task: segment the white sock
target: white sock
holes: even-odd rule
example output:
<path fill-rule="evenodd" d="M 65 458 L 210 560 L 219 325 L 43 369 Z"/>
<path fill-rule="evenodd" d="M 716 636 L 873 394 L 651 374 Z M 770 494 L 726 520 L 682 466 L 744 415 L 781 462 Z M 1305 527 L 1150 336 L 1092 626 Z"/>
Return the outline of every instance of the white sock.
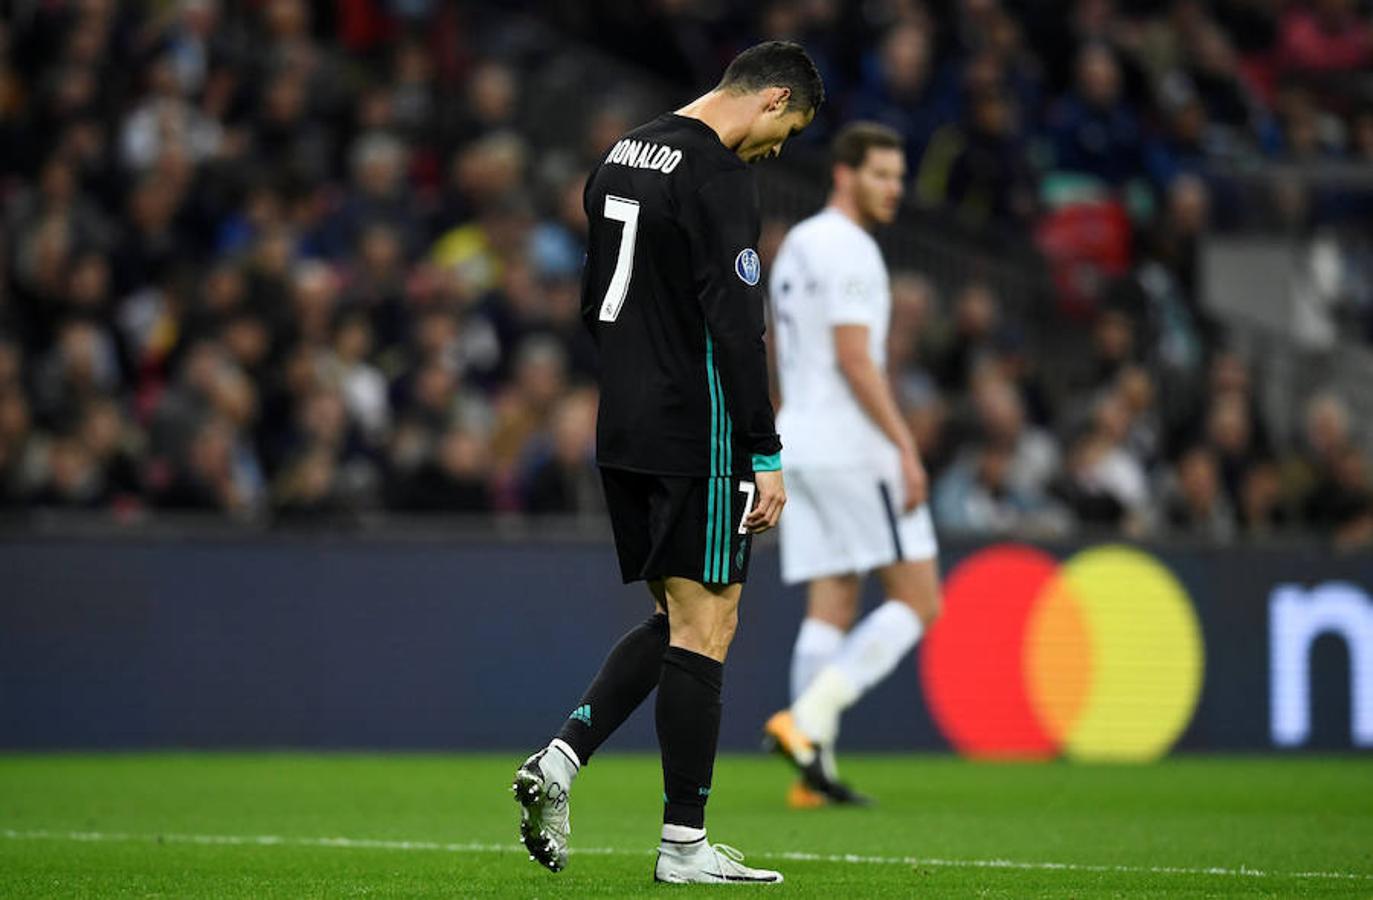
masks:
<path fill-rule="evenodd" d="M 702 841 L 705 837 L 706 833 L 705 829 L 666 823 L 662 826 L 661 838 L 665 842 L 670 842 L 676 844 L 684 844 Z"/>
<path fill-rule="evenodd" d="M 825 665 L 798 699 L 792 704 L 791 709 L 797 726 L 810 740 L 822 744 L 832 744 L 837 735 L 839 714 L 856 700 L 860 692 L 834 662 Z"/>
<path fill-rule="evenodd" d="M 922 622 L 909 607 L 897 601 L 888 600 L 867 616 L 851 631 L 833 660 L 822 668 L 811 684 L 791 706 L 799 729 L 813 740 L 823 744 L 831 744 L 837 735 L 840 715 L 860 697 L 892 671 L 901 658 L 917 643 L 923 631 Z"/>
<path fill-rule="evenodd" d="M 833 662 L 847 677 L 861 696 L 886 677 L 919 640 L 923 632 L 923 622 L 909 606 L 899 601 L 889 599 L 870 613 L 851 631 Z"/>
<path fill-rule="evenodd" d="M 836 626 L 819 619 L 807 617 L 801 623 L 794 646 L 791 667 L 790 697 L 793 702 L 802 694 L 825 664 L 831 660 L 843 644 L 844 632 Z"/>
<path fill-rule="evenodd" d="M 569 789 L 578 773 L 581 765 L 580 759 L 573 748 L 561 739 L 555 738 L 549 744 L 545 753 L 540 762 L 540 766 L 547 777 Z"/>

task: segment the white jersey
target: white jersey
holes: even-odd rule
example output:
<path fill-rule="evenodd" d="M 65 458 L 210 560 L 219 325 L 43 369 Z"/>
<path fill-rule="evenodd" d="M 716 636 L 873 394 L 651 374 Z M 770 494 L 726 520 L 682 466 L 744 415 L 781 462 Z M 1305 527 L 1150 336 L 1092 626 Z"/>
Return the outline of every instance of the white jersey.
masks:
<path fill-rule="evenodd" d="M 884 373 L 891 303 L 888 276 L 878 245 L 869 233 L 838 210 L 829 207 L 795 226 L 784 239 L 771 272 L 770 291 L 782 400 L 777 419 L 785 466 L 838 467 L 894 463 L 898 456 L 897 450 L 859 404 L 837 363 L 833 331 L 836 325 L 862 325 L 868 327 L 870 356 Z"/>

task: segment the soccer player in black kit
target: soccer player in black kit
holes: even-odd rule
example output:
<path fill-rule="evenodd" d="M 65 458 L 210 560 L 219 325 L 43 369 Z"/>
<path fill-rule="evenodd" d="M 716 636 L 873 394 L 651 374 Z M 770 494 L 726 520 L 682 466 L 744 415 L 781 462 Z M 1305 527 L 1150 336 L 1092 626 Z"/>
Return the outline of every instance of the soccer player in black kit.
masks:
<path fill-rule="evenodd" d="M 620 639 L 554 739 L 518 768 L 513 789 L 521 809 L 521 836 L 532 858 L 556 873 L 567 863 L 568 793 L 580 766 L 657 686 L 656 721 L 664 775 L 664 821 L 654 880 L 681 883 L 777 883 L 781 874 L 745 866 L 737 850 L 707 842 L 704 819 L 719 731 L 723 663 L 734 633 L 741 590 L 748 568 L 751 536 L 775 526 L 785 501 L 778 437 L 769 396 L 764 340 L 764 298 L 757 247 L 760 225 L 757 192 L 749 164 L 778 154 L 784 142 L 809 124 L 823 98 L 821 79 L 806 52 L 794 43 L 767 42 L 740 53 L 711 92 L 624 135 L 606 154 L 589 179 L 584 198 L 590 229 L 581 310 L 600 348 L 601 368 L 597 450 L 623 580 L 647 582 L 657 610 Z"/>

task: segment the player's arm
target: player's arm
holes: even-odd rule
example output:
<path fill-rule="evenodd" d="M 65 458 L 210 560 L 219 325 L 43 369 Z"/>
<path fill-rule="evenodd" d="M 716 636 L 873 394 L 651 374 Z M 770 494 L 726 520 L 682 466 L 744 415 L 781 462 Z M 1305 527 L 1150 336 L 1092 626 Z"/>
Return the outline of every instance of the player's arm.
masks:
<path fill-rule="evenodd" d="M 907 513 L 925 502 L 928 488 L 926 475 L 913 438 L 901 414 L 888 378 L 876 365 L 868 351 L 869 327 L 859 324 L 834 324 L 833 329 L 837 365 L 863 411 L 899 450 L 905 493 L 903 508 Z"/>
<path fill-rule="evenodd" d="M 599 283 L 595 265 L 596 255 L 593 251 L 597 218 L 592 215 L 592 188 L 595 172 L 588 178 L 583 193 L 583 208 L 587 216 L 588 228 L 587 253 L 583 265 L 581 288 L 580 309 L 582 320 L 594 340 L 599 344 L 599 334 L 597 323 L 601 298 L 594 294 L 594 285 Z"/>
<path fill-rule="evenodd" d="M 690 226 L 699 299 L 711 341 L 711 354 L 721 378 L 726 407 L 739 437 L 750 454 L 757 490 L 754 508 L 744 525 L 757 533 L 775 526 L 786 499 L 781 470 L 781 442 L 777 433 L 769 390 L 764 311 L 765 302 L 757 271 L 739 263 L 740 254 L 749 251 L 755 256 L 760 227 L 756 189 L 747 171 L 728 171 L 709 180 L 696 191 L 695 217 Z"/>

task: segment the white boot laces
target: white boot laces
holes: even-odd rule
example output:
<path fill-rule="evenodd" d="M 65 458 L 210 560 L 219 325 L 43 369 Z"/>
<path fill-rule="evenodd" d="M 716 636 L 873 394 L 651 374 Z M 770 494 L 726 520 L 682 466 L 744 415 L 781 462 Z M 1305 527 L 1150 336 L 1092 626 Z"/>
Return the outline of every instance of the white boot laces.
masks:
<path fill-rule="evenodd" d="M 712 848 L 721 860 L 721 868 L 729 870 L 735 875 L 747 869 L 742 864 L 745 857 L 742 852 L 727 844 L 712 844 Z"/>

